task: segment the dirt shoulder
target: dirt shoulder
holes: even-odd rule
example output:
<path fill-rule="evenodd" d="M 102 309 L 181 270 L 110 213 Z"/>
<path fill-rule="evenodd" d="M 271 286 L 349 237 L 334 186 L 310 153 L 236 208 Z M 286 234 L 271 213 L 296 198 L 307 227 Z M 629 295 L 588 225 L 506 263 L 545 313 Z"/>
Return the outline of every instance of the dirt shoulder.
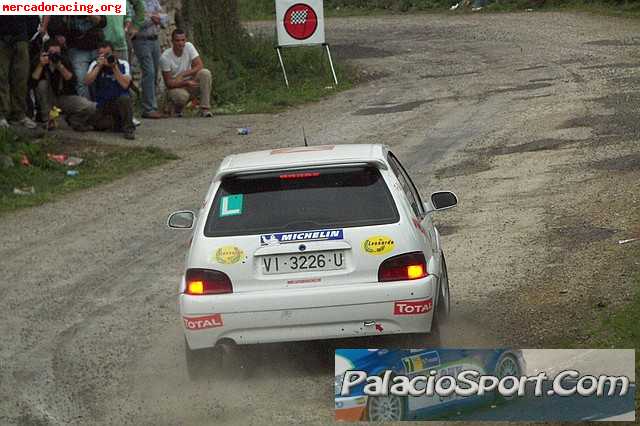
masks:
<path fill-rule="evenodd" d="M 0 314 L 0 423 L 85 424 L 197 424 L 332 423 L 331 343 L 278 345 L 255 348 L 238 371 L 224 372 L 208 383 L 193 384 L 186 377 L 180 325 L 176 310 L 176 291 L 189 235 L 167 231 L 163 225 L 170 211 L 199 206 L 216 166 L 225 154 L 266 148 L 301 145 L 301 123 L 311 143 L 388 143 L 407 167 L 424 195 L 441 188 L 455 191 L 462 201 L 457 209 L 438 215 L 448 259 L 454 306 L 453 321 L 443 332 L 448 347 L 547 347 L 566 343 L 590 345 L 590 324 L 623 304 L 632 294 L 630 272 L 638 266 L 628 247 L 616 241 L 638 235 L 639 167 L 637 111 L 638 60 L 635 22 L 578 14 L 517 14 L 450 16 L 435 15 L 329 19 L 327 33 L 337 56 L 359 65 L 371 82 L 324 101 L 274 115 L 253 115 L 147 122 L 139 129 L 137 143 L 156 145 L 174 151 L 181 159 L 46 205 L 3 216 L 0 228 L 2 234 L 0 295 L 6 307 Z M 237 136 L 236 127 L 252 127 L 250 136 Z M 124 143 L 101 134 L 96 142 Z"/>

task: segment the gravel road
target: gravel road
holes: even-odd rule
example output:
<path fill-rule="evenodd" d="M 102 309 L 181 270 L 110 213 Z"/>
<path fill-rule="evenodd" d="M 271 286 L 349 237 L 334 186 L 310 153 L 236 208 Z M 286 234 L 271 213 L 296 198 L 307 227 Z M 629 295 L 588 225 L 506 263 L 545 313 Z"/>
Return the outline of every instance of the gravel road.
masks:
<path fill-rule="evenodd" d="M 631 298 L 630 271 L 639 267 L 638 259 L 627 259 L 617 240 L 639 236 L 640 168 L 639 137 L 640 69 L 637 21 L 580 14 L 523 13 L 519 14 L 431 15 L 329 19 L 326 33 L 336 56 L 360 66 L 365 84 L 317 103 L 274 115 L 222 116 L 211 119 L 144 121 L 135 143 L 172 149 L 181 160 L 67 197 L 57 202 L 3 216 L 0 222 L 0 297 L 5 308 L 0 311 L 0 424 L 233 424 L 332 423 L 332 343 L 268 345 L 245 354 L 237 370 L 222 372 L 204 384 L 187 381 L 176 295 L 189 234 L 165 229 L 166 216 L 175 209 L 199 207 L 217 163 L 228 153 L 300 145 L 302 124 L 311 143 L 388 143 L 413 176 L 424 195 L 439 189 L 455 190 L 461 201 L 459 208 L 437 215 L 447 252 L 454 312 L 452 321 L 443 332 L 448 347 L 557 347 L 567 342 L 590 342 L 589 322 Z M 88 134 L 101 143 L 126 143 L 108 135 Z M 236 127 L 251 127 L 251 135 L 237 136 Z M 253 24 L 252 31 L 265 30 L 265 24 Z"/>

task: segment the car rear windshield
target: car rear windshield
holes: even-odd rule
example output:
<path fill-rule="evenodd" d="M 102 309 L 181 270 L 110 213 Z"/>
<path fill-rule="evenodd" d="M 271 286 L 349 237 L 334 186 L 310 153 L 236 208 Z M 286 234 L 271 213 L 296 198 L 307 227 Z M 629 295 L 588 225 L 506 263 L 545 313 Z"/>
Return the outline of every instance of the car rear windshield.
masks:
<path fill-rule="evenodd" d="M 233 176 L 223 179 L 213 202 L 204 231 L 206 237 L 215 237 L 297 231 L 377 225 L 397 222 L 399 218 L 393 198 L 378 169 L 368 165 L 312 169 L 279 171 Z"/>

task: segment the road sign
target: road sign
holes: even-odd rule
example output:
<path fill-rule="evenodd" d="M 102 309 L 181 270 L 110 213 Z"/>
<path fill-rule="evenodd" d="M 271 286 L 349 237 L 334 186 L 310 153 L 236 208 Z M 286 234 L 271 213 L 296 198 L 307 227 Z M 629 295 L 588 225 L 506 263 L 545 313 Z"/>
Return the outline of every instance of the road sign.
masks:
<path fill-rule="evenodd" d="M 276 21 L 278 41 L 278 46 L 321 45 L 325 43 L 324 19 L 323 10 L 323 0 L 276 0 Z"/>

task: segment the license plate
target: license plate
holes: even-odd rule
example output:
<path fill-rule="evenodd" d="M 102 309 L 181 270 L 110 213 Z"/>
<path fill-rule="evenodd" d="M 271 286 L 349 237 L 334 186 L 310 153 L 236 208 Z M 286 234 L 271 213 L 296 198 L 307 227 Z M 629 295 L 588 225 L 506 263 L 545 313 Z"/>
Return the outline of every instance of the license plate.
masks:
<path fill-rule="evenodd" d="M 260 260 L 262 270 L 264 274 L 281 274 L 312 271 L 323 271 L 345 269 L 345 264 L 344 251 L 324 251 L 322 252 L 317 252 L 301 254 L 291 254 L 268 256 L 262 257 Z"/>

